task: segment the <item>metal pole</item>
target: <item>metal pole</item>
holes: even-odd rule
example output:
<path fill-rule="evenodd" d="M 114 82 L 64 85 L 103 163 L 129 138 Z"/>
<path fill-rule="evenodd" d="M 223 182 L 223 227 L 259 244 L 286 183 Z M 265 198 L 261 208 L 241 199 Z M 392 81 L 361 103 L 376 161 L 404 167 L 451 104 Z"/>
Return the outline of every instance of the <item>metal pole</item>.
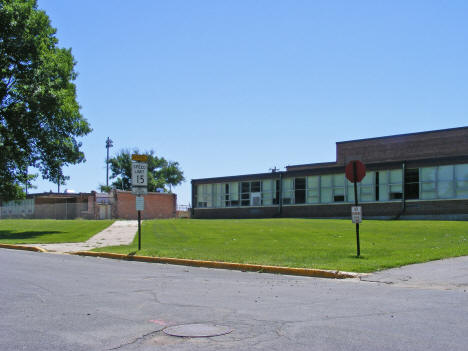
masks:
<path fill-rule="evenodd" d="M 141 212 L 139 209 L 138 214 L 138 250 L 141 250 Z"/>
<path fill-rule="evenodd" d="M 109 150 L 112 146 L 113 148 L 113 141 L 108 137 L 106 140 L 107 157 L 106 158 L 106 187 L 108 187 L 108 183 L 109 175 L 108 177 L 109 169 Z"/>
<path fill-rule="evenodd" d="M 356 162 L 353 162 L 353 170 L 354 188 L 355 206 L 358 206 L 357 179 Z M 360 255 L 360 248 L 359 229 L 359 223 L 356 223 L 356 230 L 357 250 L 357 257 L 361 256 Z"/>
<path fill-rule="evenodd" d="M 107 151 L 106 166 L 106 187 L 108 187 L 108 179 L 109 163 L 109 147 L 107 143 L 106 147 Z"/>

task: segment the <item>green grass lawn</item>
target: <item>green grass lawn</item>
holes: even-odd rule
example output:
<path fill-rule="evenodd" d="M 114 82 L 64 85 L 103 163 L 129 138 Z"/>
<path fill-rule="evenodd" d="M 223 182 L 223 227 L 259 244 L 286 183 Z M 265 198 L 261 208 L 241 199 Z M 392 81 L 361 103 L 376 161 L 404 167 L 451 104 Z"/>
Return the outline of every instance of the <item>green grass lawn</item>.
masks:
<path fill-rule="evenodd" d="M 356 258 L 355 225 L 349 220 L 281 219 L 226 220 L 171 219 L 146 221 L 142 223 L 142 251 L 137 251 L 137 236 L 131 246 L 109 247 L 94 250 L 121 253 L 136 253 L 140 255 L 212 260 L 245 263 L 327 269 L 360 272 L 368 272 L 415 263 L 455 256 L 468 255 L 468 222 L 458 221 L 365 221 L 360 225 L 361 251 L 361 258 Z"/>
<path fill-rule="evenodd" d="M 0 243 L 13 244 L 53 243 L 76 242 L 86 241 L 91 237 L 104 229 L 114 222 L 113 220 L 25 220 L 13 220 L 8 219 L 4 220 L 0 220 Z"/>

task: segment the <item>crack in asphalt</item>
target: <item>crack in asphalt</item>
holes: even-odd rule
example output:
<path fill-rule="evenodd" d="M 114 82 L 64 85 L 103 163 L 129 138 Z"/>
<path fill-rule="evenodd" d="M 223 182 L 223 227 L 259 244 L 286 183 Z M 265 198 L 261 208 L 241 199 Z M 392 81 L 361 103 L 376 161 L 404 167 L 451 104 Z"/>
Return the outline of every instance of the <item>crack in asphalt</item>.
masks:
<path fill-rule="evenodd" d="M 120 345 L 106 350 L 108 350 L 108 351 L 121 349 L 121 348 L 129 346 L 144 340 L 149 337 L 161 331 L 162 330 L 156 330 L 142 335 L 127 343 L 120 344 Z"/>

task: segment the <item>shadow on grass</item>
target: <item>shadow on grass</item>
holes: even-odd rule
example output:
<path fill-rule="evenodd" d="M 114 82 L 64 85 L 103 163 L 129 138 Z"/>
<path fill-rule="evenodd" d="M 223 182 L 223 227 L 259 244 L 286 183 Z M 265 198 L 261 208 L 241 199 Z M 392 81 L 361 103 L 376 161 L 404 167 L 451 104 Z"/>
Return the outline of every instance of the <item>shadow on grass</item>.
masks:
<path fill-rule="evenodd" d="M 43 235 L 54 234 L 65 233 L 61 231 L 32 231 L 18 232 L 7 230 L 1 230 L 0 233 L 0 240 L 5 239 L 30 239 L 38 237 Z"/>

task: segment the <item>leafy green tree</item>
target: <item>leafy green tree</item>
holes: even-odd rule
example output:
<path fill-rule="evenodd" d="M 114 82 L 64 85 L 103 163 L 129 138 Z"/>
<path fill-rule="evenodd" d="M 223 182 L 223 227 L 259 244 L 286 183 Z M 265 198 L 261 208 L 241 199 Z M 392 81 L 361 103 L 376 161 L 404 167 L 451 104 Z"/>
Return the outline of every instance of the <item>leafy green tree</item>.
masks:
<path fill-rule="evenodd" d="M 160 158 L 156 156 L 153 150 L 143 153 L 149 157 L 147 161 L 148 167 L 148 192 L 155 192 L 157 188 L 161 188 L 167 190 L 167 186 L 174 186 L 182 183 L 185 179 L 181 170 L 180 170 L 178 162 L 168 161 L 162 157 Z M 115 180 L 112 184 L 116 189 L 127 190 L 131 190 L 131 163 L 132 165 L 131 154 L 133 154 L 128 150 L 121 150 L 116 156 L 109 159 L 111 174 L 110 178 Z M 139 155 L 139 151 L 135 149 L 133 153 Z"/>
<path fill-rule="evenodd" d="M 80 107 L 76 100 L 76 88 L 73 82 L 77 75 L 74 70 L 75 62 L 70 49 L 59 48 L 55 29 L 51 26 L 49 18 L 44 11 L 38 10 L 36 0 L 0 0 L 0 196 L 6 200 L 24 197 L 23 187 L 31 185 L 34 175 L 28 174 L 28 166 L 37 168 L 44 179 L 62 183 L 68 178 L 63 175 L 62 166 L 79 163 L 85 160 L 78 138 L 87 134 L 92 130 L 80 113 Z"/>

